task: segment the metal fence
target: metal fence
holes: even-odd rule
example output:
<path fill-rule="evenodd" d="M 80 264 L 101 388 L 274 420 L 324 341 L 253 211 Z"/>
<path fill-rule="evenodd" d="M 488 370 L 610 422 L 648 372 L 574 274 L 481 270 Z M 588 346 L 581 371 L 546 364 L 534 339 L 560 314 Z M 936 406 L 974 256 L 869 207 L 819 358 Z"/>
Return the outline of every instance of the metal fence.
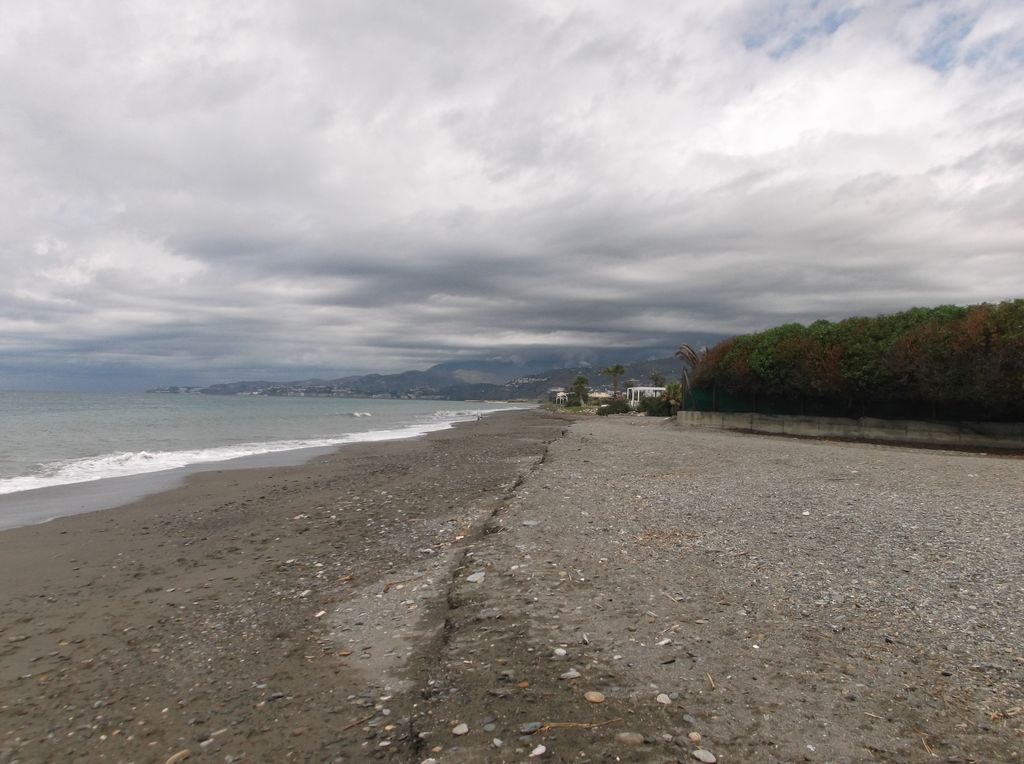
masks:
<path fill-rule="evenodd" d="M 806 416 L 892 419 L 934 421 L 1021 421 L 1023 412 L 991 412 L 966 404 L 953 401 L 942 403 L 900 400 L 880 401 L 848 401 L 810 397 L 789 398 L 765 395 L 740 394 L 718 388 L 687 390 L 683 409 L 708 412 L 713 411 L 728 413 L 757 413 L 773 415 L 802 415 Z"/>

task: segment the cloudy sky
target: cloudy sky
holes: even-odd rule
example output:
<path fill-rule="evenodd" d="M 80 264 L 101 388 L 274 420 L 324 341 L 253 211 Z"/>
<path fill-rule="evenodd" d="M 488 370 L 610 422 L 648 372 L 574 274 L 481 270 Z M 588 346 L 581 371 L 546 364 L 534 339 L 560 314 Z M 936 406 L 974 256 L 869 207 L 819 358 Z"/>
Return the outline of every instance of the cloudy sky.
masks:
<path fill-rule="evenodd" d="M 97 387 L 424 368 L 440 360 L 548 348 L 671 346 L 693 334 L 746 332 L 785 322 L 889 312 L 916 305 L 967 304 L 1024 296 L 1024 4 L 1017 0 L 650 0 L 644 3 L 607 0 L 326 0 L 206 2 L 151 0 L 0 0 L 0 386 Z"/>

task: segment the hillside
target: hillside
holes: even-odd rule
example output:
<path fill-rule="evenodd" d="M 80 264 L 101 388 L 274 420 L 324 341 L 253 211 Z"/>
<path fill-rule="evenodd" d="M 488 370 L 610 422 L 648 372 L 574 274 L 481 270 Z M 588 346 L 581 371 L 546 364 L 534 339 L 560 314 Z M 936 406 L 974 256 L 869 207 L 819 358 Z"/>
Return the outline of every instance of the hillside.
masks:
<path fill-rule="evenodd" d="M 479 400 L 538 399 L 544 397 L 549 389 L 556 387 L 569 387 L 578 374 L 585 375 L 592 389 L 612 389 L 612 378 L 598 371 L 607 365 L 596 367 L 585 364 L 536 370 L 535 365 L 500 361 L 448 361 L 422 371 L 412 370 L 394 374 L 371 374 L 330 379 L 314 379 L 280 382 L 262 380 L 222 383 L 200 388 L 165 387 L 148 391 L 165 393 L 190 392 L 212 395 L 245 395 L 364 398 L 370 397 L 457 400 Z M 627 372 L 620 380 L 620 389 L 631 379 L 649 385 L 651 373 L 659 373 L 670 379 L 677 377 L 680 369 L 679 362 L 671 357 L 623 363 Z"/>

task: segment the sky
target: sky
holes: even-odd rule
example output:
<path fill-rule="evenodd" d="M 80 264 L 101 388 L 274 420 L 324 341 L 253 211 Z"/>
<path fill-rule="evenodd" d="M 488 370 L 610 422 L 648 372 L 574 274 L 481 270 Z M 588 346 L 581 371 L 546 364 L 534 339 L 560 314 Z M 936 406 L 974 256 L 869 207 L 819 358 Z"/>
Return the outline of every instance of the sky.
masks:
<path fill-rule="evenodd" d="M 400 371 L 450 359 L 507 356 L 585 348 L 671 348 L 692 336 L 750 332 L 783 323 L 1024 297 L 1024 4 L 1017 0 L 676 0 L 559 2 L 555 0 L 327 0 L 196 2 L 189 0 L 0 0 L 0 388 L 134 389 L 142 386 Z"/>

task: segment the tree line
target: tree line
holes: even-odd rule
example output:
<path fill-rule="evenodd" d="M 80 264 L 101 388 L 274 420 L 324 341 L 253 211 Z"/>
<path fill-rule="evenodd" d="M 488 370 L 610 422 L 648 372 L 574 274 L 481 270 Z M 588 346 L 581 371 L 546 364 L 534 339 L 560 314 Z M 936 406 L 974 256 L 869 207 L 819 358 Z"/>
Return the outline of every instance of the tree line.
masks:
<path fill-rule="evenodd" d="M 1020 421 L 1024 414 L 1024 299 L 1000 303 L 913 309 L 889 315 L 851 318 L 836 322 L 821 320 L 806 326 L 795 323 L 730 338 L 693 357 L 687 401 L 702 409 L 720 408 L 719 401 L 729 400 L 734 411 L 738 406 L 775 413 L 819 413 L 827 415 Z"/>

